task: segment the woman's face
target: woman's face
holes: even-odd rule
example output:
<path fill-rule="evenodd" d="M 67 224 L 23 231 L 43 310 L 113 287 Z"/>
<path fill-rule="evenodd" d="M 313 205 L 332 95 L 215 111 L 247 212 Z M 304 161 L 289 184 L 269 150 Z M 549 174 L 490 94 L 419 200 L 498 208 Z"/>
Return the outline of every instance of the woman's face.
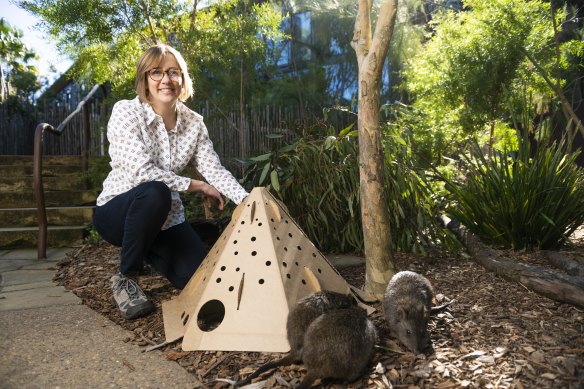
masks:
<path fill-rule="evenodd" d="M 149 101 L 154 107 L 169 104 L 175 104 L 181 92 L 182 78 L 180 68 L 173 54 L 166 54 L 156 68 L 150 69 L 147 79 L 148 81 Z M 170 76 L 178 74 L 175 80 Z M 161 75 L 163 77 L 159 80 L 152 79 L 160 77 Z"/>

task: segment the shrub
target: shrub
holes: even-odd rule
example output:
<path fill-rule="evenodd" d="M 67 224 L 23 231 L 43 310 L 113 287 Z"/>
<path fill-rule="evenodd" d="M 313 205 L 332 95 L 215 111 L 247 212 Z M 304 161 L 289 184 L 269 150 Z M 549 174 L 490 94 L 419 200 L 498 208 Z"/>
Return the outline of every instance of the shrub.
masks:
<path fill-rule="evenodd" d="M 358 178 L 358 146 L 354 138 L 348 135 L 350 127 L 338 137 L 332 136 L 318 136 L 309 135 L 299 138 L 295 142 L 273 150 L 269 153 L 250 159 L 244 180 L 248 186 L 265 186 L 286 205 L 291 215 L 315 245 L 325 252 L 362 252 L 362 234 L 360 220 Z M 312 134 L 323 129 L 319 127 L 310 129 Z"/>
<path fill-rule="evenodd" d="M 464 158 L 464 165 L 467 170 L 466 181 L 459 184 L 451 182 L 450 189 L 457 203 L 449 212 L 451 216 L 457 218 L 468 228 L 486 242 L 493 245 L 518 249 L 550 249 L 557 248 L 565 242 L 574 230 L 584 222 L 584 178 L 582 170 L 574 163 L 578 153 L 567 152 L 569 142 L 563 140 L 546 147 L 542 143 L 537 149 L 532 151 L 529 141 L 525 136 L 519 140 L 519 147 L 517 152 L 497 154 L 489 164 L 476 145 L 474 156 Z"/>
<path fill-rule="evenodd" d="M 248 186 L 267 186 L 288 208 L 290 213 L 311 240 L 321 251 L 342 253 L 363 251 L 363 238 L 360 205 L 357 132 L 350 125 L 336 136 L 332 135 L 332 128 L 327 135 L 310 136 L 310 131 L 305 131 L 305 136 L 289 144 L 249 160 L 244 181 Z M 387 130 L 386 135 L 386 182 L 392 239 L 394 250 L 424 252 L 429 245 L 444 239 L 447 234 L 439 227 L 435 218 L 435 207 L 423 174 L 418 174 L 409 160 L 409 145 L 405 140 Z"/>

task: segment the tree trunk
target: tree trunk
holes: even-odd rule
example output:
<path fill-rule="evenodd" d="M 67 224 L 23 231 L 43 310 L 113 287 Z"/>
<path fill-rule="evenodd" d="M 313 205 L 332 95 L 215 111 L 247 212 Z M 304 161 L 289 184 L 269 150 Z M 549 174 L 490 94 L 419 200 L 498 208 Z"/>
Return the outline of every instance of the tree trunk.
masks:
<path fill-rule="evenodd" d="M 384 187 L 384 160 L 379 125 L 380 91 L 383 64 L 387 54 L 395 22 L 398 0 L 386 0 L 381 6 L 375 31 L 372 40 L 370 10 L 373 3 L 366 0 L 359 0 L 359 11 L 355 24 L 354 36 L 351 44 L 356 52 L 359 70 L 358 112 L 359 146 L 360 194 L 362 220 L 366 261 L 365 291 L 378 298 L 382 297 L 388 281 L 395 272 L 393 260 L 389 213 Z"/>
<path fill-rule="evenodd" d="M 455 234 L 465 246 L 467 250 L 474 260 L 488 270 L 507 280 L 519 283 L 531 291 L 554 300 L 584 308 L 584 278 L 572 276 L 550 270 L 546 268 L 517 262 L 501 256 L 494 250 L 480 241 L 475 235 L 462 226 L 456 226 L 452 223 L 446 224 Z"/>

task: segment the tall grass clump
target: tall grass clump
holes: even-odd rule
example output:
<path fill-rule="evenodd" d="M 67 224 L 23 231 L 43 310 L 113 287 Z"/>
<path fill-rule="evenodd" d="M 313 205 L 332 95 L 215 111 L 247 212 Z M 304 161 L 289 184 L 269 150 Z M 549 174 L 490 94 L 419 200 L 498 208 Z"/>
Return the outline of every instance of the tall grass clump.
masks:
<path fill-rule="evenodd" d="M 564 139 L 552 143 L 548 146 L 542 143 L 533 151 L 527 136 L 521 136 L 517 152 L 505 152 L 495 155 L 489 164 L 476 143 L 473 156 L 463 158 L 463 164 L 466 169 L 465 181 L 459 184 L 451 182 L 449 187 L 457 204 L 448 212 L 452 217 L 456 218 L 470 230 L 487 243 L 496 246 L 515 249 L 554 249 L 564 244 L 573 231 L 584 223 L 584 172 L 574 163 L 579 152 L 570 152 L 570 142 Z"/>

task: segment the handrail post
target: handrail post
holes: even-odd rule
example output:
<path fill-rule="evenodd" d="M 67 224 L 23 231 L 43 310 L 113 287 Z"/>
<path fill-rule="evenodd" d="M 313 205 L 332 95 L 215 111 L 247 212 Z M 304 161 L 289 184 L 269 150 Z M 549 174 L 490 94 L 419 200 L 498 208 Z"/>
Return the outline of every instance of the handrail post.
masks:
<path fill-rule="evenodd" d="M 88 101 L 99 89 L 101 85 L 97 84 L 91 90 L 79 104 L 74 112 L 70 113 L 60 125 L 56 128 L 49 124 L 45 123 L 41 123 L 35 128 L 34 145 L 33 168 L 33 182 L 37 211 L 37 216 L 39 227 L 39 232 L 37 244 L 37 255 L 38 259 L 46 259 L 47 233 L 47 219 L 45 203 L 44 190 L 42 180 L 42 148 L 43 136 L 45 129 L 56 135 L 61 135 L 67 123 L 83 108 L 83 130 L 82 161 L 84 174 L 88 169 L 88 159 L 90 139 L 90 122 L 89 111 L 86 105 Z"/>
<path fill-rule="evenodd" d="M 88 183 L 87 177 L 88 167 L 89 152 L 90 142 L 90 120 L 89 103 L 83 105 L 83 129 L 82 148 L 81 152 L 82 160 L 82 169 L 84 176 L 85 188 L 87 189 Z"/>
<path fill-rule="evenodd" d="M 37 212 L 37 218 L 39 226 L 39 230 L 37 246 L 37 259 L 46 259 L 47 225 L 47 219 L 42 178 L 42 150 L 43 134 L 46 127 L 53 127 L 46 123 L 41 123 L 35 128 L 34 143 L 33 170 L 33 183 Z"/>

